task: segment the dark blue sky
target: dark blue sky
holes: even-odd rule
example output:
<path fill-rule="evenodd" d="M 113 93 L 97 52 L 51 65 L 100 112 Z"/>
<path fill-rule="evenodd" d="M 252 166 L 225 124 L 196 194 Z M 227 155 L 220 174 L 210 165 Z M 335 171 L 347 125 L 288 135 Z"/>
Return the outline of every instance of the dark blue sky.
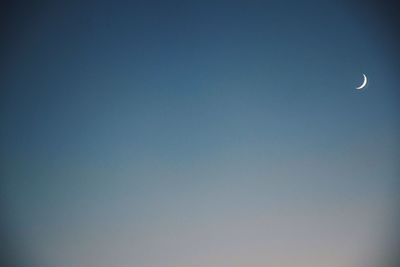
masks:
<path fill-rule="evenodd" d="M 7 39 L 3 49 L 5 70 L 1 76 L 1 146 L 3 205 L 8 218 L 4 227 L 21 236 L 17 241 L 43 266 L 299 266 L 362 266 L 377 259 L 391 223 L 399 158 L 399 101 L 397 68 L 393 29 L 382 21 L 382 14 L 371 6 L 335 1 L 133 1 L 129 3 L 98 1 L 82 1 L 15 7 L 6 24 Z M 362 81 L 362 72 L 369 77 L 366 90 L 354 90 Z"/>

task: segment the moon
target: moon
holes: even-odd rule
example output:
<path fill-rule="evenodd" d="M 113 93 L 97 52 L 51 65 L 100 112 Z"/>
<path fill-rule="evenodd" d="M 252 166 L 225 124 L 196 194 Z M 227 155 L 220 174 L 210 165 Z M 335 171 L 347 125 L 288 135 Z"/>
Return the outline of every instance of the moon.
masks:
<path fill-rule="evenodd" d="M 364 79 L 362 84 L 359 86 L 355 88 L 358 90 L 362 90 L 367 84 L 368 80 L 366 75 L 364 73 L 363 75 L 363 79 Z"/>

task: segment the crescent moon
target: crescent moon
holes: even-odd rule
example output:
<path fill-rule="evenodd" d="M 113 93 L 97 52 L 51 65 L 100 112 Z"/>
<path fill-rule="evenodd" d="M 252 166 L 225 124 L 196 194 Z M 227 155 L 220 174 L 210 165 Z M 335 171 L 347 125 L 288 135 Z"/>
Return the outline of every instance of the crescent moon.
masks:
<path fill-rule="evenodd" d="M 358 90 L 360 90 L 364 88 L 367 84 L 368 80 L 366 75 L 364 74 L 363 75 L 363 79 L 364 77 L 363 83 L 359 86 L 355 88 Z"/>

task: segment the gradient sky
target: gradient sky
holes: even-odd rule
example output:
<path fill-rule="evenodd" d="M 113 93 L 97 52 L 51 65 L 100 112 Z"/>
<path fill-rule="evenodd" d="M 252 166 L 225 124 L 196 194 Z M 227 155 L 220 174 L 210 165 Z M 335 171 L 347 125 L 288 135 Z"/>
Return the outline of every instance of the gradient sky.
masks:
<path fill-rule="evenodd" d="M 133 1 L 129 4 L 103 1 L 60 2 L 43 5 L 15 7 L 7 25 L 7 40 L 3 50 L 5 70 L 1 75 L 1 125 L 2 207 L 5 218 L 2 223 L 25 260 L 43 267 L 180 267 L 298 267 L 356 267 L 375 266 L 384 259 L 393 229 L 394 197 L 398 191 L 396 180 L 399 174 L 399 97 L 395 64 L 394 45 L 390 27 L 381 22 L 380 13 L 372 7 L 337 1 Z M 369 77 L 368 87 L 362 91 L 354 90 L 362 81 L 362 72 Z"/>

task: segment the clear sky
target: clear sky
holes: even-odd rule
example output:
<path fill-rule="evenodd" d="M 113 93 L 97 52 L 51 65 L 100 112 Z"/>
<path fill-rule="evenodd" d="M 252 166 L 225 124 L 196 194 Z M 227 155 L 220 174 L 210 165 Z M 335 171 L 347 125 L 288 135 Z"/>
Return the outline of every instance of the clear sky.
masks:
<path fill-rule="evenodd" d="M 383 260 L 392 238 L 399 162 L 399 103 L 397 58 L 392 30 L 374 7 L 342 1 L 132 1 L 128 4 L 115 1 L 63 1 L 39 5 L 13 7 L 6 29 L 7 40 L 2 50 L 4 70 L 2 74 L 0 151 L 2 175 L 1 181 L 2 229 L 8 232 L 14 246 L 25 259 L 42 267 L 266 267 L 363 267 L 374 266 Z M 367 88 L 361 91 L 354 90 L 361 83 L 363 72 L 370 78 Z"/>

